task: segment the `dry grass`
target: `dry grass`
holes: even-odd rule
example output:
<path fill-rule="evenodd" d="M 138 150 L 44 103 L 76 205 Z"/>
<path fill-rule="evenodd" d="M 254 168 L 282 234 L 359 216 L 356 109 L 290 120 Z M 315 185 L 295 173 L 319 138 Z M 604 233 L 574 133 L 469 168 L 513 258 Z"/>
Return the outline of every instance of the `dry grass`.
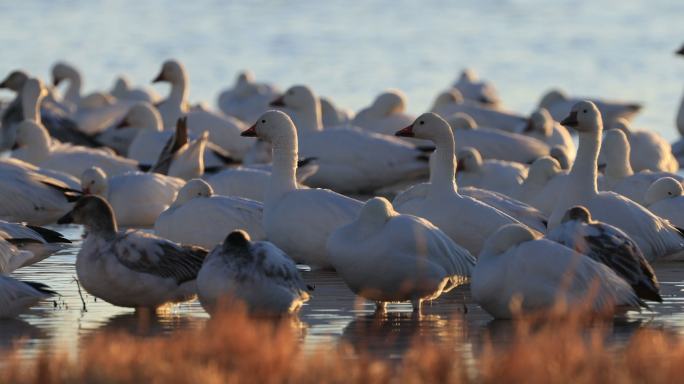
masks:
<path fill-rule="evenodd" d="M 465 357 L 459 351 L 455 341 L 438 343 L 433 340 L 416 340 L 401 362 L 389 362 L 353 349 L 349 346 L 325 346 L 314 352 L 300 350 L 300 330 L 289 321 L 251 320 L 243 311 L 231 311 L 217 316 L 202 329 L 180 331 L 169 337 L 140 338 L 124 333 L 97 335 L 85 341 L 74 360 L 48 350 L 31 361 L 20 361 L 16 352 L 8 352 L 1 356 L 0 382 L 23 383 L 68 383 L 83 382 L 96 383 L 145 382 L 166 383 L 321 383 L 326 382 L 349 383 L 422 383 L 507 382 L 511 383 L 656 382 L 668 383 L 678 381 L 684 369 L 684 340 L 662 331 L 640 330 L 626 346 L 614 347 L 605 342 L 607 331 L 594 321 L 574 316 L 557 316 L 549 319 L 529 318 L 520 320 L 509 347 L 496 349 L 486 342 L 477 362 L 468 367 Z M 587 327 L 586 321 L 594 322 L 591 327 Z"/>

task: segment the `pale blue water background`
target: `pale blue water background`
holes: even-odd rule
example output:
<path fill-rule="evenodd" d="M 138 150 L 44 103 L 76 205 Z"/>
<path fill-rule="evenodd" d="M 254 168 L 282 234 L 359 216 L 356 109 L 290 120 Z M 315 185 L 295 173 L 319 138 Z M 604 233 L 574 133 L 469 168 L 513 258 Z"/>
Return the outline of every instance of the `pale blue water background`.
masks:
<path fill-rule="evenodd" d="M 676 138 L 673 121 L 684 84 L 684 61 L 672 54 L 684 40 L 684 2 L 672 1 L 553 1 L 361 1 L 262 1 L 236 2 L 214 1 L 173 2 L 159 1 L 9 1 L 0 3 L 0 75 L 19 67 L 45 78 L 54 60 L 65 59 L 82 69 L 86 92 L 110 87 L 116 74 L 125 73 L 137 83 L 147 84 L 156 75 L 162 60 L 172 57 L 180 59 L 189 70 L 192 102 L 206 101 L 213 105 L 219 90 L 232 83 L 237 70 L 250 68 L 260 80 L 272 81 L 283 87 L 304 82 L 342 106 L 358 109 L 371 101 L 377 93 L 392 86 L 408 93 L 410 112 L 419 113 L 429 106 L 438 91 L 448 86 L 466 65 L 474 68 L 497 85 L 506 106 L 525 113 L 533 109 L 542 93 L 552 87 L 561 87 L 571 93 L 631 99 L 647 105 L 636 124 L 655 129 L 670 139 Z M 426 308 L 427 315 L 420 321 L 410 318 L 408 306 L 393 307 L 401 313 L 379 321 L 368 318 L 373 306 L 357 302 L 341 281 L 329 273 L 307 272 L 305 278 L 317 286 L 313 301 L 301 311 L 306 346 L 313 346 L 322 341 L 348 340 L 356 345 L 368 345 L 382 355 L 397 356 L 417 333 L 442 338 L 458 333 L 467 342 L 461 347 L 466 350 L 487 330 L 501 328 L 468 299 L 467 288 L 453 292 Z M 84 336 L 106 329 L 136 329 L 137 321 L 128 309 L 116 308 L 87 296 L 88 311 L 83 313 L 73 278 L 75 247 L 37 265 L 17 272 L 18 277 L 45 281 L 62 294 L 57 309 L 48 301 L 15 321 L 0 322 L 0 345 L 8 345 L 17 336 L 25 337 L 27 355 L 46 345 L 60 345 L 74 352 Z M 684 332 L 682 281 L 684 264 L 656 265 L 666 303 L 653 306 L 653 314 L 632 315 L 633 324 L 616 327 L 617 339 L 625 338 L 637 326 L 658 326 Z M 197 303 L 182 304 L 152 324 L 151 331 L 167 333 L 179 328 L 201 326 L 207 317 Z M 78 228 L 57 227 L 74 240 L 81 236 Z"/>

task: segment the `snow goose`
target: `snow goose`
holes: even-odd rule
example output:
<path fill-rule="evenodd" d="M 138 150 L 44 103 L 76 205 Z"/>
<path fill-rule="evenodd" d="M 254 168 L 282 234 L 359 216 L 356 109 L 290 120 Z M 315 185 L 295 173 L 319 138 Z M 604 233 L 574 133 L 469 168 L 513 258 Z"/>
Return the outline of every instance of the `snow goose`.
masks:
<path fill-rule="evenodd" d="M 296 125 L 302 157 L 312 157 L 317 159 L 318 171 L 307 180 L 310 186 L 329 188 L 341 193 L 349 193 L 370 192 L 386 186 L 427 174 L 428 170 L 427 160 L 421 151 L 400 139 L 365 131 L 357 127 L 345 127 L 322 129 L 319 101 L 311 89 L 305 86 L 293 86 L 282 96 L 274 101 L 271 106 L 284 108 Z"/>
<path fill-rule="evenodd" d="M 673 156 L 671 145 L 655 132 L 633 129 L 628 121 L 624 119 L 618 119 L 613 125 L 613 129 L 618 129 L 625 133 L 632 151 L 630 153 L 630 162 L 633 169 L 637 172 L 644 170 L 671 172 L 675 172 L 680 168 L 677 159 Z"/>
<path fill-rule="evenodd" d="M 665 177 L 654 182 L 646 192 L 644 200 L 644 204 L 650 211 L 659 216 L 670 221 L 674 225 L 680 229 L 684 228 L 684 199 L 681 181 L 675 179 L 670 177 Z"/>
<path fill-rule="evenodd" d="M 220 93 L 218 97 L 218 107 L 224 114 L 235 117 L 243 121 L 253 122 L 262 114 L 269 109 L 269 103 L 277 97 L 279 93 L 277 88 L 268 84 L 256 82 L 254 75 L 251 71 L 247 70 L 239 73 L 233 88 L 228 89 Z"/>
<path fill-rule="evenodd" d="M 551 147 L 560 147 L 573 161 L 576 151 L 576 146 L 570 134 L 566 128 L 555 121 L 549 112 L 544 108 L 539 108 L 531 114 L 523 133 L 528 136 L 535 138 L 545 143 Z"/>
<path fill-rule="evenodd" d="M 10 148 L 14 143 L 17 124 L 25 120 L 44 123 L 51 136 L 58 140 L 79 145 L 98 146 L 98 144 L 93 138 L 79 130 L 76 122 L 67 117 L 67 112 L 53 101 L 47 103 L 46 99 L 50 94 L 40 80 L 33 78 L 29 78 L 26 74 L 14 72 L 3 81 L 1 87 L 6 87 L 15 91 L 17 95 L 15 99 L 4 113 L 2 119 L 2 125 L 3 147 Z"/>
<path fill-rule="evenodd" d="M 496 318 L 507 319 L 513 318 L 517 311 L 530 312 L 549 310 L 560 301 L 572 308 L 584 305 L 586 310 L 601 312 L 612 310 L 617 306 L 639 307 L 641 303 L 630 285 L 608 267 L 553 241 L 537 237 L 532 231 L 520 224 L 512 224 L 503 227 L 489 238 L 478 259 L 472 274 L 470 287 L 473 299 L 489 313 Z"/>
<path fill-rule="evenodd" d="M 351 122 L 354 116 L 353 112 L 347 109 L 340 107 L 338 107 L 328 98 L 321 96 L 319 99 L 321 107 L 322 123 L 324 127 L 330 127 L 339 126 L 347 124 Z"/>
<path fill-rule="evenodd" d="M 220 245 L 216 246 L 208 256 L 198 275 L 197 282 L 199 299 L 206 312 L 213 313 L 222 304 L 227 304 L 236 299 L 246 305 L 250 313 L 265 315 L 279 315 L 297 312 L 309 298 L 308 287 L 304 282 L 293 260 L 286 254 L 272 243 L 265 241 L 253 241 L 245 231 L 237 230 L 230 233 Z"/>
<path fill-rule="evenodd" d="M 465 249 L 455 243 L 439 229 L 426 220 L 415 216 L 397 214 L 386 199 L 377 197 L 366 202 L 355 221 L 341 226 L 331 234 L 327 243 L 327 250 L 331 263 L 342 279 L 354 293 L 377 303 L 378 310 L 384 310 L 386 303 L 408 301 L 412 303 L 414 311 L 420 311 L 423 300 L 434 300 L 442 294 L 463 283 L 467 280 L 475 263 L 474 257 Z"/>
<path fill-rule="evenodd" d="M 464 196 L 458 193 L 454 176 L 456 169 L 455 147 L 452 130 L 444 119 L 433 113 L 427 113 L 419 116 L 413 124 L 396 133 L 401 136 L 413 137 L 430 140 L 436 145 L 436 149 L 430 159 L 430 178 L 427 194 L 422 198 L 412 199 L 411 203 L 394 207 L 401 213 L 413 214 L 427 219 L 443 231 L 458 244 L 466 248 L 473 254 L 478 254 L 487 236 L 506 224 L 517 222 L 515 219 L 488 205 L 470 197 Z"/>
<path fill-rule="evenodd" d="M 508 194 L 515 189 L 526 179 L 528 171 L 527 167 L 520 163 L 489 159 L 484 161 L 478 150 L 473 148 L 465 147 L 458 152 L 457 161 L 457 181 L 459 185 L 476 187 L 501 193 Z"/>
<path fill-rule="evenodd" d="M 12 277 L 0 275 L 0 319 L 6 319 L 15 317 L 24 312 L 34 305 L 41 301 L 46 300 L 57 293 L 53 291 L 47 286 L 41 283 L 16 280 Z"/>
<path fill-rule="evenodd" d="M 142 88 L 133 88 L 130 81 L 127 77 L 122 75 L 117 77 L 113 86 L 110 92 L 110 94 L 118 99 L 139 102 L 155 103 L 159 101 L 160 97 L 157 93 L 150 89 Z"/>
<path fill-rule="evenodd" d="M 474 119 L 465 113 L 459 112 L 450 116 L 446 119 L 452 128 L 456 142 L 457 152 L 466 147 L 471 147 L 477 149 L 484 159 L 494 159 L 524 163 L 529 163 L 542 156 L 549 154 L 549 146 L 539 140 L 519 134 L 483 127 L 478 127 Z"/>
<path fill-rule="evenodd" d="M 72 189 L 66 184 L 56 179 L 40 174 L 9 161 L 0 161 L 0 193 L 2 197 L 0 205 L 0 219 L 12 222 L 26 222 L 32 225 L 41 225 L 53 223 L 71 208 L 71 203 L 80 197 L 80 192 Z"/>
<path fill-rule="evenodd" d="M 91 167 L 83 172 L 81 180 L 83 194 L 92 194 L 100 196 L 107 200 L 112 207 L 118 224 L 129 227 L 148 227 L 153 226 L 157 217 L 173 203 L 180 188 L 185 184 L 184 180 L 155 173 L 130 172 L 108 178 L 106 173 L 98 167 Z"/>
<path fill-rule="evenodd" d="M 139 308 L 156 308 L 170 302 L 177 302 L 189 300 L 196 294 L 196 278 L 208 251 L 198 247 L 181 245 L 145 232 L 132 230 L 119 231 L 111 208 L 107 202 L 98 196 L 90 195 L 82 198 L 77 202 L 72 211 L 59 219 L 58 223 L 63 224 L 75 223 L 84 225 L 86 234 L 81 248 L 76 258 L 76 273 L 82 287 L 92 295 L 116 306 Z"/>
<path fill-rule="evenodd" d="M 202 109 L 202 108 L 190 110 L 187 101 L 188 89 L 188 78 L 184 68 L 181 63 L 175 60 L 169 60 L 164 62 L 160 73 L 152 82 L 170 82 L 171 90 L 167 98 L 157 105 L 163 121 L 163 126 L 167 129 L 174 126 L 181 116 L 186 116 L 188 120 L 188 128 L 190 133 L 197 136 L 206 131 L 210 132 L 211 141 L 229 153 L 237 159 L 241 159 L 253 144 L 254 140 L 248 138 L 240 137 L 240 133 L 246 128 L 245 124 L 238 119 Z"/>
<path fill-rule="evenodd" d="M 28 258 L 22 257 L 21 265 L 16 265 L 14 269 L 34 264 L 46 258 L 56 252 L 63 249 L 69 245 L 71 241 L 65 238 L 58 232 L 42 227 L 29 225 L 22 223 L 16 223 L 0 220 L 0 237 L 3 237 L 6 241 L 15 246 L 22 251 L 27 251 L 32 255 Z M 24 256 L 30 256 L 25 254 Z"/>
<path fill-rule="evenodd" d="M 480 103 L 490 108 L 496 108 L 500 107 L 501 101 L 497 91 L 493 84 L 489 82 L 480 79 L 477 73 L 473 69 L 467 68 L 461 72 L 461 74 L 453 86 L 463 95 L 464 99 Z"/>
<path fill-rule="evenodd" d="M 355 219 L 361 207 L 362 202 L 325 189 L 299 189 L 295 176 L 298 153 L 297 129 L 288 115 L 279 111 L 268 111 L 257 120 L 243 135 L 258 137 L 272 144 L 273 169 L 268 187 L 264 196 L 264 214 L 263 225 L 267 238 L 282 249 L 296 261 L 318 267 L 331 267 L 325 248 L 328 237 L 333 230 Z"/>
<path fill-rule="evenodd" d="M 251 233 L 255 239 L 260 240 L 265 238 L 262 220 L 263 214 L 263 205 L 255 201 L 236 197 L 220 196 L 215 195 L 210 185 L 200 179 L 194 179 L 189 181 L 180 189 L 175 200 L 168 209 L 161 213 L 154 224 L 155 233 L 165 238 L 185 244 L 193 244 L 209 248 L 213 247 L 224 239 L 226 232 L 238 229 L 244 229 Z"/>
<path fill-rule="evenodd" d="M 642 105 L 637 103 L 611 100 L 605 100 L 590 98 L 589 100 L 593 102 L 599 110 L 603 119 L 607 124 L 611 124 L 620 118 L 630 120 L 641 110 Z M 580 97 L 570 97 L 563 92 L 557 89 L 552 89 L 543 96 L 539 104 L 539 108 L 545 108 L 551 115 L 555 121 L 559 121 L 566 117 L 574 105 L 584 99 Z"/>
<path fill-rule="evenodd" d="M 393 135 L 398 130 L 408 125 L 414 121 L 416 117 L 406 113 L 406 96 L 402 91 L 395 89 L 390 89 L 377 96 L 371 105 L 359 111 L 352 121 L 352 125 L 365 129 L 369 131 L 386 135 Z"/>
<path fill-rule="evenodd" d="M 52 68 L 52 73 L 53 83 L 55 87 L 62 83 L 68 83 L 66 91 L 63 97 L 63 101 L 68 105 L 72 111 L 70 118 L 74 120 L 77 125 L 79 130 L 89 135 L 94 135 L 103 131 L 109 126 L 118 122 L 128 109 L 132 105 L 133 101 L 127 100 L 118 100 L 106 94 L 97 92 L 87 96 L 81 96 L 82 78 L 77 68 L 65 62 L 58 62 Z"/>
<path fill-rule="evenodd" d="M 84 170 L 92 166 L 98 166 L 111 175 L 116 175 L 137 170 L 137 162 L 129 159 L 114 155 L 110 152 L 99 149 L 61 144 L 53 144 L 47 130 L 36 122 L 27 120 L 19 124 L 14 147 L 11 156 L 33 164 L 42 168 L 55 170 L 69 174 L 75 177 L 80 177 Z"/>
<path fill-rule="evenodd" d="M 604 167 L 604 181 L 602 189 L 616 192 L 638 203 L 643 204 L 645 195 L 652 183 L 663 177 L 672 177 L 682 182 L 684 178 L 675 174 L 666 172 L 657 172 L 643 171 L 636 173 L 633 170 L 630 163 L 630 144 L 624 132 L 617 129 L 612 129 L 607 131 L 603 140 L 601 151 L 599 158 L 599 168 Z"/>
<path fill-rule="evenodd" d="M 452 89 L 441 93 L 436 99 L 430 111 L 446 118 L 458 112 L 465 113 L 472 117 L 479 125 L 493 128 L 510 132 L 519 132 L 524 128 L 527 119 L 524 117 L 511 112 L 496 110 L 485 107 L 466 101 L 458 90 Z"/>
<path fill-rule="evenodd" d="M 652 268 L 635 242 L 626 234 L 616 227 L 592 219 L 590 212 L 583 206 L 570 207 L 564 216 L 559 226 L 546 235 L 548 239 L 559 243 L 611 268 L 616 274 L 624 279 L 632 288 L 640 299 L 662 302 L 662 298 L 659 293 L 659 284 Z"/>
<path fill-rule="evenodd" d="M 640 205 L 616 193 L 597 191 L 597 159 L 601 144 L 601 138 L 603 126 L 600 111 L 591 101 L 583 101 L 574 105 L 569 116 L 561 123 L 578 130 L 579 140 L 578 154 L 555 205 L 549 220 L 549 228 L 552 229 L 559 224 L 567 209 L 576 205 L 582 205 L 588 208 L 596 219 L 618 227 L 630 236 L 637 244 L 649 261 L 665 258 L 679 258 L 684 250 L 684 235 L 664 219 L 659 218 Z"/>

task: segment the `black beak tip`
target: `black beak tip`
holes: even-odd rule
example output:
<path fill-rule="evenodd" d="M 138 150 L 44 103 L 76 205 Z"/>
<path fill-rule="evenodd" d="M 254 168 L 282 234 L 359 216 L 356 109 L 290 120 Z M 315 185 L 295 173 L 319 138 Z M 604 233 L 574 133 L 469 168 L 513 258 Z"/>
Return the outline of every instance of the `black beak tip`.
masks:
<path fill-rule="evenodd" d="M 566 118 L 561 121 L 561 125 L 571 127 L 576 127 L 578 124 L 577 116 L 577 112 L 571 112 Z"/>

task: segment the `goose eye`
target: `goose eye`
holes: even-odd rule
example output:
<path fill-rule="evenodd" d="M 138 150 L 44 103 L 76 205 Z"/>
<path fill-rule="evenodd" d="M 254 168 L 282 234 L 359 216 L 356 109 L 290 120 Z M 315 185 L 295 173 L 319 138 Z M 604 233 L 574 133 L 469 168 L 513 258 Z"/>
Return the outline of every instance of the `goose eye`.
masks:
<path fill-rule="evenodd" d="M 419 123 L 420 125 L 424 125 L 424 121 L 420 121 Z"/>
<path fill-rule="evenodd" d="M 262 125 L 263 124 L 266 123 L 266 120 L 261 120 Z"/>
<path fill-rule="evenodd" d="M 583 113 L 587 113 L 587 109 L 585 109 L 584 108 Z"/>

